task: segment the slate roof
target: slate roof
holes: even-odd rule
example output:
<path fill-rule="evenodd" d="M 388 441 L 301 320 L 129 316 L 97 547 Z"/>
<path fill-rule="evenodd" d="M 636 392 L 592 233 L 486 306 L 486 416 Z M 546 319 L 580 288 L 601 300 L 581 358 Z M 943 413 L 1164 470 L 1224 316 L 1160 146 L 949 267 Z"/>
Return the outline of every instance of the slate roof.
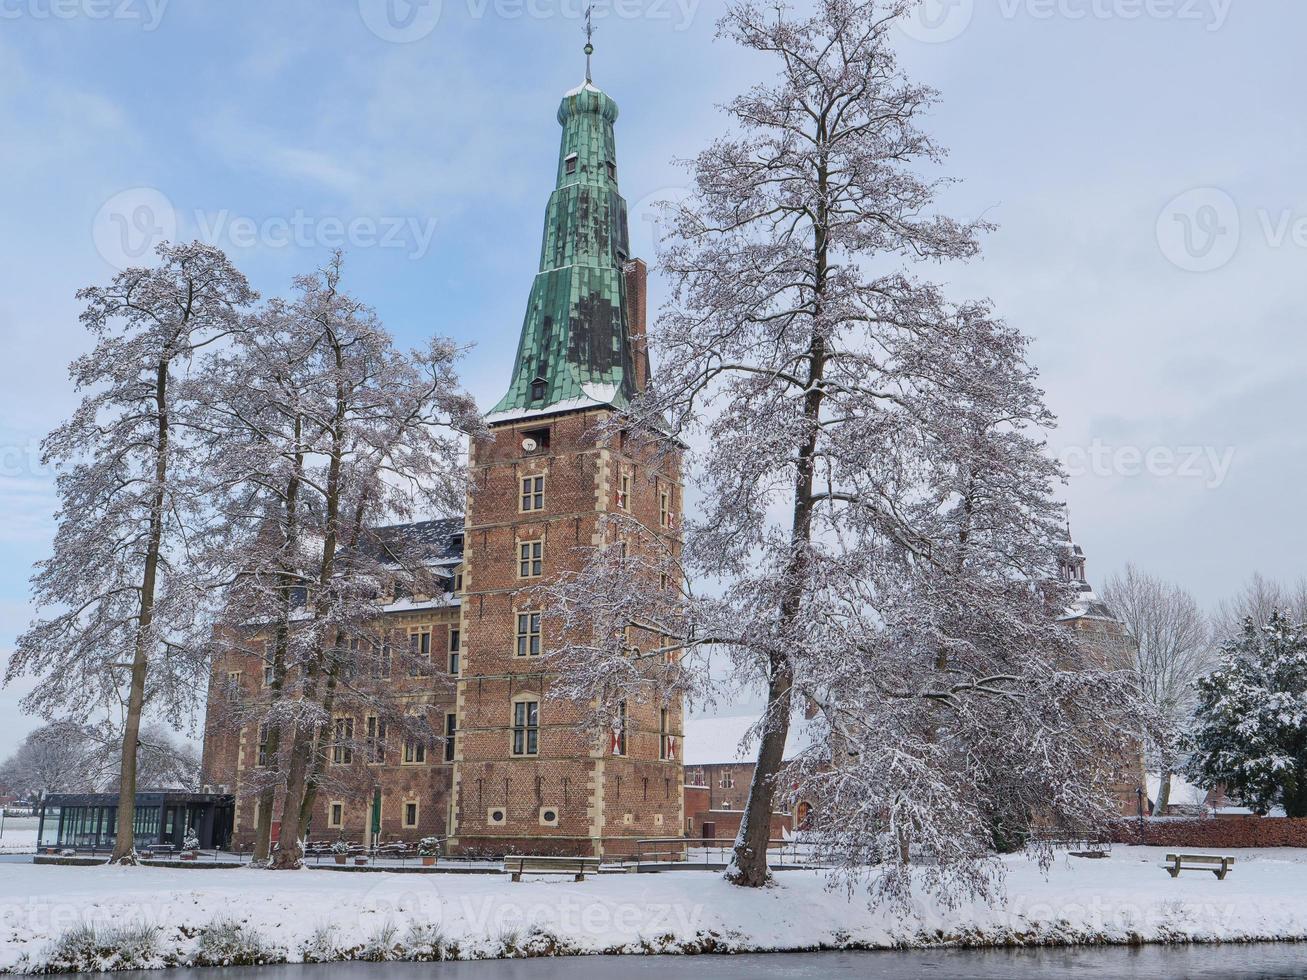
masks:
<path fill-rule="evenodd" d="M 373 532 L 368 543 L 368 556 L 384 561 L 391 559 L 397 563 L 402 559 L 418 558 L 429 564 L 454 563 L 462 559 L 464 518 L 458 517 L 378 527 Z"/>

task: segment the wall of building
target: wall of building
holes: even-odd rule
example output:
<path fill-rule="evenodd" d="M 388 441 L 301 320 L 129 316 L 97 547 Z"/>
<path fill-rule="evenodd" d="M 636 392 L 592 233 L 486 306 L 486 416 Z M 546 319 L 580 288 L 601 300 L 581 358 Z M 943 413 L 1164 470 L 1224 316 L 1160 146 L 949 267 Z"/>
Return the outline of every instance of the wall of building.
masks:
<path fill-rule="evenodd" d="M 368 665 L 360 663 L 350 683 L 357 695 L 338 695 L 334 717 L 352 719 L 354 737 L 340 763 L 329 750 L 310 824 L 311 840 L 347 839 L 360 842 L 370 840 L 374 793 L 381 789 L 381 842 L 404 841 L 415 844 L 421 837 L 448 835 L 453 762 L 446 759 L 444 740 L 438 737 L 424 743 L 422 761 L 406 761 L 402 716 L 425 715 L 434 731 L 442 732 L 445 716 L 454 711 L 455 679 L 448 674 L 450 633 L 458 624 L 457 605 L 386 615 L 376 631 L 389 631 L 395 648 L 407 644 L 410 632 L 431 634 L 429 663 L 415 673 L 394 654 L 389 677 L 372 677 Z M 248 652 L 231 653 L 215 662 L 206 717 L 202 777 L 205 784 L 237 796 L 232 845 L 243 850 L 252 846 L 257 818 L 257 787 L 260 781 L 258 725 L 237 721 L 257 714 L 257 704 L 266 703 L 269 692 L 264 676 L 263 638 L 256 634 L 249 639 Z M 369 715 L 386 720 L 385 753 L 370 761 L 365 735 Z M 407 820 L 406 803 L 417 803 L 417 820 L 411 826 Z M 274 822 L 280 817 L 280 798 L 274 800 Z M 332 820 L 335 804 L 341 820 Z"/>
<path fill-rule="evenodd" d="M 755 767 L 755 763 L 743 762 L 725 763 L 685 767 L 685 777 L 687 786 L 703 787 L 705 791 L 705 809 L 720 810 L 742 810 L 747 801 Z M 690 803 L 687 798 L 687 812 Z"/>
<path fill-rule="evenodd" d="M 633 849 L 634 840 L 678 833 L 682 821 L 681 768 L 674 748 L 683 738 L 680 702 L 670 706 L 666 732 L 673 741 L 664 743 L 660 700 L 651 688 L 647 697 L 628 700 L 626 754 L 615 754 L 608 734 L 589 727 L 583 706 L 549 698 L 550 679 L 540 658 L 518 655 L 518 615 L 542 608 L 532 589 L 582 567 L 591 548 L 604 543 L 602 517 L 607 512 L 626 513 L 649 529 L 660 529 L 661 495 L 667 493 L 674 520 L 665 534 L 674 547 L 680 511 L 679 459 L 641 455 L 615 438 L 599 443 L 594 432 L 603 411 L 584 411 L 500 425 L 474 447 L 464 544 L 464 670 L 457 689 L 461 733 L 455 773 L 456 847 L 464 852 L 609 853 Z M 539 743 L 534 757 L 514 754 L 514 705 L 525 698 L 539 704 Z M 520 546 L 531 541 L 541 543 L 541 575 L 522 577 Z M 522 508 L 522 480 L 543 477 L 543 510 Z M 547 617 L 542 620 L 541 651 L 546 652 L 559 641 Z M 635 632 L 631 642 L 647 650 L 661 641 Z M 625 507 L 619 506 L 623 475 L 627 475 Z M 523 449 L 527 437 L 538 443 L 535 450 Z"/>
<path fill-rule="evenodd" d="M 1133 817 L 1140 814 L 1141 800 L 1146 807 L 1146 786 L 1142 743 L 1135 737 L 1123 735 L 1119 740 L 1119 750 L 1104 762 L 1109 767 L 1106 775 L 1110 792 L 1122 816 Z M 1077 634 L 1082 645 L 1099 664 L 1112 670 L 1132 670 L 1135 652 L 1134 642 L 1118 620 L 1094 616 L 1083 616 L 1070 623 Z"/>

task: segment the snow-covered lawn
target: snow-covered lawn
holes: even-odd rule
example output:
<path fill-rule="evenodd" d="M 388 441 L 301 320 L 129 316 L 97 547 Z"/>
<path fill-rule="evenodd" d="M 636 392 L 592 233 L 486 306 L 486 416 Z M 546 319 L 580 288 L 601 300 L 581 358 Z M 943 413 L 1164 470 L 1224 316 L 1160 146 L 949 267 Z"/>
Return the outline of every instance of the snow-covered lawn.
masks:
<path fill-rule="evenodd" d="M 950 911 L 923 897 L 906 916 L 827 890 L 819 873 L 791 871 L 779 874 L 775 888 L 739 891 L 709 872 L 593 876 L 581 884 L 559 877 L 514 884 L 501 875 L 296 872 L 0 865 L 0 971 L 39 967 L 60 955 L 83 968 L 106 957 L 104 937 L 134 935 L 138 950 L 122 966 L 196 962 L 362 958 L 465 958 L 542 953 L 725 951 L 930 945 L 1307 939 L 1307 850 L 1235 851 L 1240 863 L 1224 883 L 1205 871 L 1171 879 L 1159 866 L 1161 849 L 1118 847 L 1109 860 L 1060 859 L 1047 880 L 1025 858 L 1011 858 L 1007 905 L 998 908 L 972 903 Z M 99 940 L 82 928 L 96 926 Z"/>
<path fill-rule="evenodd" d="M 0 854 L 27 853 L 35 853 L 36 843 L 39 822 L 37 817 L 16 817 L 6 816 L 3 826 L 3 833 L 0 837 Z"/>

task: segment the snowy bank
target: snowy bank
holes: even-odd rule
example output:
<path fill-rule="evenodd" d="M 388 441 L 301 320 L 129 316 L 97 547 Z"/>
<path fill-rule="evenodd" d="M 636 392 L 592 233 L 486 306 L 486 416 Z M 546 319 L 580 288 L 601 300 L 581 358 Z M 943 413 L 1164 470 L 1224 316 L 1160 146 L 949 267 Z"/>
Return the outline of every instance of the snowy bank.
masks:
<path fill-rule="evenodd" d="M 830 890 L 819 873 L 789 871 L 778 874 L 776 887 L 754 891 L 736 889 L 711 872 L 594 876 L 582 883 L 556 877 L 513 884 L 505 876 L 174 869 L 6 865 L 0 868 L 0 970 L 11 972 L 348 959 L 420 959 L 608 953 L 763 951 L 838 948 L 1285 940 L 1307 940 L 1307 850 L 1236 852 L 1240 863 L 1224 883 L 1203 872 L 1172 879 L 1159 867 L 1160 849 L 1120 847 L 1107 860 L 1060 859 L 1047 878 L 1026 858 L 1011 858 L 1005 906 L 970 904 L 949 910 L 922 896 L 908 913 L 868 909 L 861 897 Z"/>

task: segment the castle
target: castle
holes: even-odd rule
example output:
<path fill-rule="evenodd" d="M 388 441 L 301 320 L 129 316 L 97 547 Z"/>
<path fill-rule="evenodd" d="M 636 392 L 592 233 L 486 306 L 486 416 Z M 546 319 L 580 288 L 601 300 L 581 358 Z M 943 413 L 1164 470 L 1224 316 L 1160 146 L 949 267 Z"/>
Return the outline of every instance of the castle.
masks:
<path fill-rule="evenodd" d="M 677 554 L 683 502 L 679 452 L 600 431 L 598 423 L 625 407 L 647 383 L 645 264 L 630 255 L 626 204 L 619 192 L 614 130 L 618 105 L 588 80 L 563 96 L 556 115 L 562 129 L 554 190 L 547 205 L 538 273 L 533 281 L 508 391 L 487 415 L 488 435 L 470 445 L 470 484 L 464 518 L 378 528 L 379 539 L 420 555 L 431 585 L 388 604 L 375 631 L 399 643 L 424 665 L 417 671 L 391 671 L 387 657 L 356 683 L 380 685 L 411 713 L 437 719 L 438 737 L 426 742 L 388 731 L 384 717 L 335 715 L 324 757 L 331 777 L 314 799 L 310 838 L 381 843 L 439 836 L 455 852 L 608 855 L 632 852 L 651 839 L 732 834 L 739 810 L 709 790 L 747 786 L 753 767 L 735 758 L 736 745 L 719 745 L 708 767 L 695 766 L 689 811 L 681 759 L 685 725 L 681 703 L 652 697 L 624 704 L 612 732 L 595 732 L 584 706 L 549 697 L 551 677 L 542 660 L 555 641 L 532 591 L 583 565 L 587 549 L 617 544 L 604 516 L 624 515 L 661 540 L 659 548 Z M 237 690 L 243 699 L 267 699 L 272 670 L 257 636 L 247 650 L 222 657 L 214 666 L 204 742 L 203 782 L 236 798 L 230 843 L 248 848 L 255 834 L 257 769 L 269 765 L 266 729 L 224 723 L 225 695 Z M 1106 666 L 1127 667 L 1134 652 L 1128 634 L 1087 585 L 1081 549 L 1068 543 L 1061 574 L 1081 595 L 1062 619 Z M 1143 778 L 1139 749 L 1131 744 L 1112 764 L 1112 790 L 1124 815 L 1140 807 Z M 778 815 L 781 830 L 804 825 L 813 803 L 804 801 L 794 815 Z M 632 635 L 631 646 L 656 650 L 659 638 Z"/>
<path fill-rule="evenodd" d="M 588 80 L 563 96 L 556 115 L 562 128 L 555 187 L 547 205 L 539 269 L 532 286 L 508 391 L 486 418 L 490 434 L 470 447 L 470 483 L 465 518 L 380 528 L 380 538 L 418 550 L 435 585 L 387 605 L 378 632 L 405 644 L 425 665 L 419 672 L 374 668 L 365 683 L 386 685 L 389 694 L 429 718 L 444 719 L 441 737 L 429 743 L 390 735 L 381 717 L 335 717 L 325 763 L 336 777 L 315 798 L 309 836 L 383 842 L 444 837 L 450 850 L 471 853 L 613 854 L 633 851 L 638 840 L 680 835 L 684 823 L 681 704 L 652 698 L 622 706 L 621 723 L 611 732 L 595 733 L 578 705 L 549 698 L 550 677 L 541 660 L 553 641 L 531 590 L 583 564 L 585 548 L 613 543 L 603 515 L 626 514 L 676 553 L 682 503 L 680 456 L 598 433 L 597 424 L 627 404 L 646 384 L 646 266 L 630 255 L 626 203 L 619 193 L 614 131 L 618 105 Z M 237 796 L 231 843 L 242 848 L 252 842 L 258 815 L 250 787 L 255 768 L 268 765 L 266 730 L 223 724 L 224 692 L 266 699 L 271 672 L 256 638 L 248 651 L 223 657 L 214 667 L 204 746 L 204 782 Z"/>

